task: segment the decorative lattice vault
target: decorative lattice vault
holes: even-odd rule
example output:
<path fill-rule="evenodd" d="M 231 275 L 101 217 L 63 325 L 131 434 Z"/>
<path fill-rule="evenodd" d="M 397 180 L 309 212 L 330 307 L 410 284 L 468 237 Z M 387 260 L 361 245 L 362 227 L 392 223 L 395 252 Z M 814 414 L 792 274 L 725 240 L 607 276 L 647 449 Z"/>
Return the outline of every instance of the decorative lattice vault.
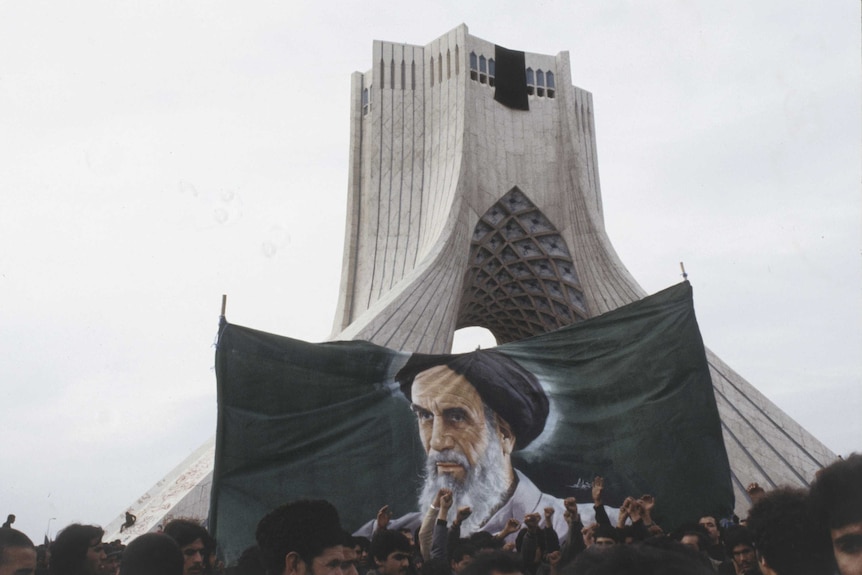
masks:
<path fill-rule="evenodd" d="M 572 258 L 564 240 L 553 225 L 519 188 L 514 187 L 483 215 L 473 231 L 470 252 L 470 265 L 465 274 L 464 288 L 458 320 L 458 327 L 480 326 L 492 332 L 499 344 L 555 330 L 588 317 L 587 308 Z"/>

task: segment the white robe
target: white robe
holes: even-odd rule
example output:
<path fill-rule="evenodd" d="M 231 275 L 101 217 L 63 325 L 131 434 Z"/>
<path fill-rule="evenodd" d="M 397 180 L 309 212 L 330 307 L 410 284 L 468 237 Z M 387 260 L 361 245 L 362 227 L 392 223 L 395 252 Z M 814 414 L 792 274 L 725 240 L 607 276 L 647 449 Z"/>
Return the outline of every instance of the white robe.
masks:
<path fill-rule="evenodd" d="M 565 540 L 569 528 L 564 517 L 565 508 L 562 499 L 541 492 L 535 484 L 519 471 L 515 470 L 518 480 L 518 484 L 510 499 L 487 520 L 480 530 L 495 534 L 503 530 L 508 519 L 515 518 L 522 523 L 526 514 L 539 513 L 542 518 L 539 525 L 544 526 L 544 507 L 554 507 L 553 525 L 561 541 Z M 409 513 L 391 521 L 387 529 L 401 529 L 406 527 L 414 531 L 420 526 L 425 511 Z M 592 503 L 578 503 L 578 508 L 582 523 L 587 526 L 595 521 L 595 511 Z M 376 520 L 371 520 L 353 534 L 371 538 L 376 527 Z M 616 525 L 619 509 L 606 507 L 612 525 Z M 514 541 L 516 533 L 509 536 L 506 541 Z M 470 533 L 462 532 L 462 537 L 466 537 Z"/>

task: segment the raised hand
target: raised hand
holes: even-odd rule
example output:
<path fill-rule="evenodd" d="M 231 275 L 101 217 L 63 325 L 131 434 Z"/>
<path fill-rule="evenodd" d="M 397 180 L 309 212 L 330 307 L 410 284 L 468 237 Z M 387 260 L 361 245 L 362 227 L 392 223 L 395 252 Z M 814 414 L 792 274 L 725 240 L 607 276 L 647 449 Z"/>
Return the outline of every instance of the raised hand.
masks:
<path fill-rule="evenodd" d="M 647 494 L 643 494 L 639 500 L 641 503 L 645 512 L 651 513 L 655 505 L 655 499 L 653 495 Z"/>
<path fill-rule="evenodd" d="M 765 490 L 756 482 L 752 482 L 754 483 L 749 484 L 746 491 L 749 496 L 751 500 L 752 505 L 756 504 L 759 501 L 766 495 Z"/>
<path fill-rule="evenodd" d="M 384 505 L 377 513 L 377 530 L 385 530 L 390 522 L 392 515 L 388 505 Z"/>
<path fill-rule="evenodd" d="M 592 497 L 594 505 L 597 506 L 602 505 L 603 485 L 603 477 L 599 476 L 596 476 L 593 482 L 592 487 Z"/>
<path fill-rule="evenodd" d="M 451 507 L 453 503 L 453 496 L 451 490 L 445 488 L 440 490 L 442 493 L 440 497 L 440 506 L 441 510 L 448 511 Z"/>
<path fill-rule="evenodd" d="M 472 514 L 472 509 L 468 506 L 458 507 L 454 522 L 458 522 L 455 524 L 459 525 L 465 520 Z"/>
<path fill-rule="evenodd" d="M 595 539 L 594 535 L 597 525 L 598 524 L 594 523 L 590 525 L 583 528 L 581 532 L 585 546 L 588 548 L 594 544 Z"/>
<path fill-rule="evenodd" d="M 520 528 L 520 523 L 516 518 L 511 518 L 507 520 L 507 521 L 501 533 L 501 537 L 505 537 L 511 534 L 517 532 Z"/>
<path fill-rule="evenodd" d="M 643 515 L 643 506 L 639 499 L 633 499 L 629 507 L 629 515 L 633 523 L 638 521 L 642 519 Z"/>

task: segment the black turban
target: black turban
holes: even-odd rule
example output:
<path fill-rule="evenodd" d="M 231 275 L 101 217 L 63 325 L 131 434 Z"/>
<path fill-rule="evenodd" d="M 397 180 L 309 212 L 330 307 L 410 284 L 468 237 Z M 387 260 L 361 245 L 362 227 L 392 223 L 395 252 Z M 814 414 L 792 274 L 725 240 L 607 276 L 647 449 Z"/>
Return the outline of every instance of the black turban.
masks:
<path fill-rule="evenodd" d="M 445 366 L 464 377 L 477 391 L 483 402 L 509 425 L 515 437 L 515 449 L 522 449 L 531 443 L 543 431 L 549 412 L 549 401 L 543 389 L 534 375 L 506 355 L 492 350 L 479 350 L 465 354 L 440 355 L 413 354 L 394 378 L 400 383 L 401 392 L 410 400 L 413 380 L 419 373 L 438 366 Z"/>

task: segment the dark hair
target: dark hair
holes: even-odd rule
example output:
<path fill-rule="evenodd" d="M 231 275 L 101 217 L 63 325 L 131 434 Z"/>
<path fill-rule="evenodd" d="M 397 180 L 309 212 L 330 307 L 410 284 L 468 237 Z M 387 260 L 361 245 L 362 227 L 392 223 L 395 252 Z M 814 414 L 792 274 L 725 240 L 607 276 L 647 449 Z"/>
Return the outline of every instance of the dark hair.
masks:
<path fill-rule="evenodd" d="M 697 557 L 697 553 L 685 546 L 667 539 L 661 546 L 644 543 L 638 543 L 630 545 L 617 545 L 601 549 L 591 547 L 580 553 L 570 569 L 565 571 L 573 575 L 714 575 L 714 571 Z"/>
<path fill-rule="evenodd" d="M 182 518 L 172 520 L 165 525 L 163 529 L 163 533 L 171 537 L 177 544 L 181 548 L 191 544 L 200 538 L 208 553 L 213 550 L 214 544 L 212 538 L 205 528 L 195 521 L 190 519 Z"/>
<path fill-rule="evenodd" d="M 710 540 L 709 533 L 705 527 L 696 523 L 686 523 L 679 527 L 672 535 L 674 540 L 681 542 L 683 537 L 690 535 L 694 535 L 697 537 L 698 551 L 705 551 L 709 548 Z"/>
<path fill-rule="evenodd" d="M 25 548 L 36 549 L 33 543 L 26 534 L 13 528 L 2 528 L 0 531 L 0 565 L 2 565 L 4 560 L 4 553 L 7 548 Z"/>
<path fill-rule="evenodd" d="M 138 537 L 128 544 L 123 552 L 120 568 L 120 575 L 183 575 L 184 559 L 178 543 L 171 537 L 163 533 L 147 533 Z"/>
<path fill-rule="evenodd" d="M 253 545 L 244 550 L 237 561 L 236 565 L 233 572 L 238 575 L 265 575 L 266 570 L 262 560 L 260 549 L 257 545 Z"/>
<path fill-rule="evenodd" d="M 802 489 L 783 487 L 769 492 L 750 509 L 748 520 L 748 526 L 754 537 L 755 549 L 771 568 L 781 575 L 802 575 L 818 573 L 826 573 L 830 572 L 831 542 L 827 548 L 825 533 L 819 533 L 816 524 L 811 518 L 807 491 Z"/>
<path fill-rule="evenodd" d="M 297 553 L 302 560 L 309 564 L 327 548 L 342 544 L 342 532 L 338 512 L 332 504 L 323 500 L 298 500 L 278 507 L 261 519 L 257 526 L 256 537 L 264 566 L 270 575 L 280 575 L 285 568 L 285 557 L 292 552 Z"/>
<path fill-rule="evenodd" d="M 477 553 L 476 547 L 468 542 L 464 542 L 462 541 L 452 546 L 448 556 L 449 561 L 459 562 L 466 556 L 474 557 Z"/>
<path fill-rule="evenodd" d="M 596 528 L 594 532 L 594 539 L 603 538 L 610 538 L 619 544 L 620 540 L 620 534 L 618 529 L 610 525 L 603 524 L 599 524 Z"/>
<path fill-rule="evenodd" d="M 490 552 L 482 553 L 475 556 L 473 561 L 462 571 L 462 575 L 490 575 L 495 572 L 500 574 L 513 573 L 523 573 L 524 567 L 520 556 L 508 551 L 498 550 Z"/>
<path fill-rule="evenodd" d="M 725 532 L 723 538 L 726 553 L 730 557 L 732 557 L 734 548 L 740 545 L 744 545 L 754 549 L 754 537 L 750 530 L 747 527 L 740 525 L 729 527 Z"/>
<path fill-rule="evenodd" d="M 71 524 L 60 531 L 51 546 L 51 556 L 49 570 L 52 575 L 84 575 L 86 571 L 86 555 L 92 541 L 101 539 L 105 531 L 100 527 L 93 525 Z"/>
<path fill-rule="evenodd" d="M 380 530 L 372 537 L 370 548 L 370 555 L 376 560 L 385 561 L 392 552 L 399 551 L 407 553 L 411 553 L 412 549 L 409 540 L 404 534 L 399 531 L 387 530 Z"/>
<path fill-rule="evenodd" d="M 476 548 L 477 553 L 488 550 L 501 550 L 505 542 L 503 540 L 495 537 L 490 533 L 485 531 L 478 531 L 473 533 L 468 537 L 468 541 Z"/>
<path fill-rule="evenodd" d="M 851 523 L 862 521 L 862 456 L 857 453 L 853 453 L 845 460 L 839 460 L 818 472 L 811 488 L 811 503 L 815 514 L 827 529 L 839 528 Z"/>
<path fill-rule="evenodd" d="M 353 536 L 352 541 L 352 546 L 356 547 L 356 546 L 360 547 L 361 551 L 367 552 L 370 547 L 370 541 L 367 537 L 359 536 Z"/>
<path fill-rule="evenodd" d="M 421 575 L 452 575 L 452 571 L 449 563 L 444 557 L 433 557 L 424 562 L 420 571 Z"/>

